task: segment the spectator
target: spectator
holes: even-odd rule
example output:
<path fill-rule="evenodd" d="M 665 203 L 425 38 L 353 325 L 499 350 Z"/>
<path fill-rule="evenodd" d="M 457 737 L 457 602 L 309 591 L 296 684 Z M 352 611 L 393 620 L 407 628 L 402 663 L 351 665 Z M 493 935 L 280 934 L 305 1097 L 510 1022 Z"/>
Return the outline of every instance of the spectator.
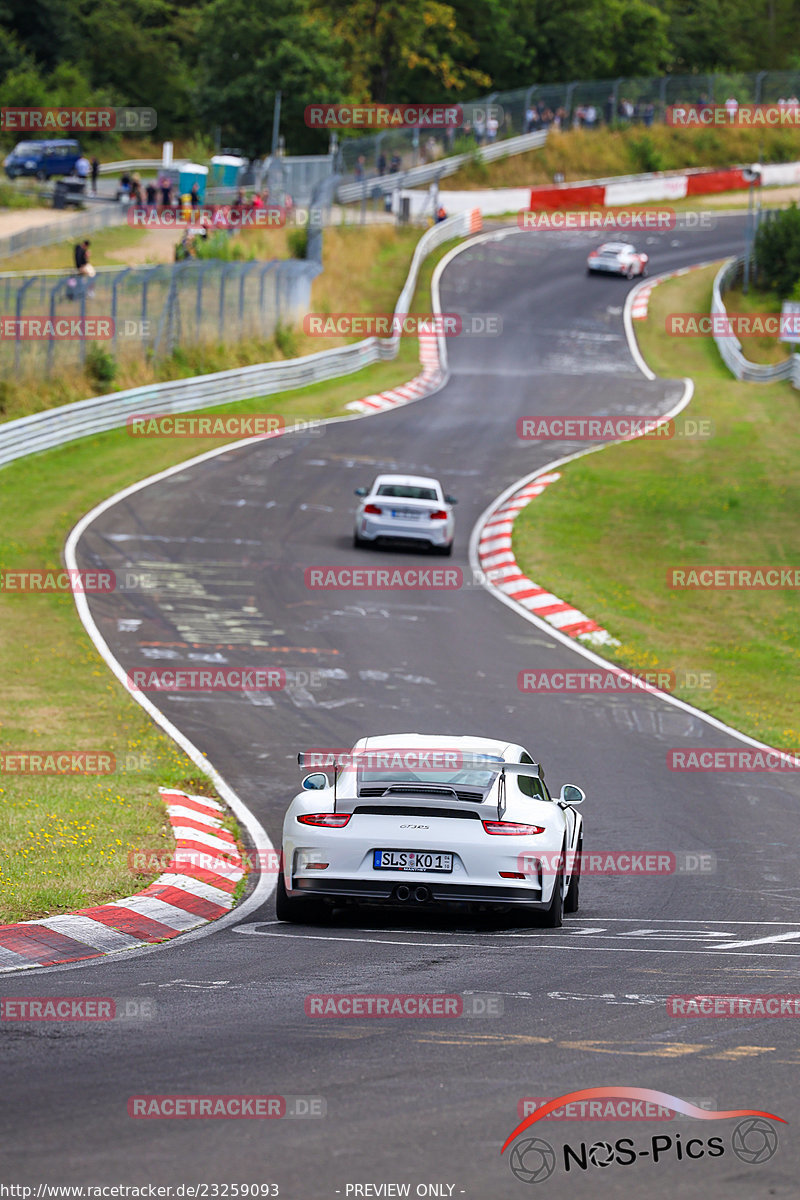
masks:
<path fill-rule="evenodd" d="M 584 117 L 586 128 L 593 129 L 597 120 L 597 110 L 594 105 L 591 104 L 586 107 Z"/>
<path fill-rule="evenodd" d="M 401 155 L 396 151 L 392 156 L 390 162 L 390 174 L 395 174 L 400 172 L 401 166 Z"/>
<path fill-rule="evenodd" d="M 525 119 L 525 132 L 528 133 L 534 130 L 536 126 L 535 124 L 536 120 L 536 110 L 532 107 L 526 108 Z"/>
<path fill-rule="evenodd" d="M 85 242 L 77 242 L 73 250 L 76 271 L 80 272 L 81 268 L 85 265 L 86 259 Z"/>
<path fill-rule="evenodd" d="M 87 157 L 82 153 L 78 159 L 75 166 L 75 173 L 84 183 L 89 177 L 91 173 L 91 165 Z"/>
<path fill-rule="evenodd" d="M 354 168 L 354 176 L 357 181 L 363 180 L 365 176 L 365 159 L 364 155 L 359 155 Z"/>
<path fill-rule="evenodd" d="M 730 118 L 735 118 L 735 116 L 738 111 L 738 100 L 731 96 L 725 102 L 725 108 Z"/>
<path fill-rule="evenodd" d="M 608 96 L 604 109 L 605 121 L 608 126 L 613 122 L 615 113 L 615 101 L 613 93 Z"/>
<path fill-rule="evenodd" d="M 170 208 L 172 201 L 172 184 L 170 179 L 167 175 L 162 175 L 159 184 L 161 194 L 162 204 L 164 208 Z"/>
<path fill-rule="evenodd" d="M 475 139 L 478 145 L 482 145 L 486 134 L 486 125 L 482 118 L 476 116 L 474 123 L 473 130 Z"/>
<path fill-rule="evenodd" d="M 489 144 L 493 144 L 497 138 L 499 127 L 499 123 L 496 117 L 492 114 L 487 118 L 486 125 L 486 133 Z"/>
<path fill-rule="evenodd" d="M 381 152 L 378 158 L 377 163 L 378 175 L 382 177 L 386 174 L 387 166 L 387 161 L 385 153 Z"/>
<path fill-rule="evenodd" d="M 649 128 L 654 123 L 655 109 L 652 102 L 648 102 L 643 106 L 642 113 L 642 119 L 645 126 Z"/>
<path fill-rule="evenodd" d="M 93 156 L 91 160 L 91 171 L 92 193 L 97 196 L 97 187 L 100 163 L 97 157 Z"/>
<path fill-rule="evenodd" d="M 158 189 L 156 185 L 152 180 L 146 184 L 146 203 L 148 207 L 153 207 L 157 205 Z"/>
<path fill-rule="evenodd" d="M 263 201 L 260 194 L 254 192 L 251 202 L 251 208 L 254 210 L 263 209 L 264 205 Z"/>
<path fill-rule="evenodd" d="M 190 201 L 192 209 L 198 208 L 200 204 L 199 184 L 196 180 L 192 185 L 190 191 Z"/>
<path fill-rule="evenodd" d="M 86 238 L 82 244 L 83 254 L 83 259 L 82 263 L 78 269 L 78 274 L 82 277 L 89 280 L 93 280 L 96 274 L 95 268 L 90 261 L 90 241 Z M 89 297 L 94 297 L 94 287 L 90 284 L 90 289 L 87 293 Z"/>
<path fill-rule="evenodd" d="M 440 205 L 436 212 L 435 221 L 437 223 L 444 222 L 447 218 L 447 213 L 444 207 Z"/>

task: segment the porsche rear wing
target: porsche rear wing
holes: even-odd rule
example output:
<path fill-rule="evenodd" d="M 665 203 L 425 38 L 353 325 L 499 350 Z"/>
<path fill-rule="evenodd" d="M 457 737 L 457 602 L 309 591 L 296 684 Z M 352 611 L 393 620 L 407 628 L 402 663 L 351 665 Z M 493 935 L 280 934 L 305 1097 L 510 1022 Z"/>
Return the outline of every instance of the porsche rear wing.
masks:
<path fill-rule="evenodd" d="M 396 747 L 383 749 L 373 748 L 342 752 L 326 750 L 299 752 L 296 758 L 300 766 L 320 771 L 333 770 L 334 807 L 336 811 L 336 785 L 339 772 L 364 770 L 388 773 L 381 780 L 387 787 L 409 785 L 408 775 L 413 775 L 417 781 L 426 772 L 437 774 L 450 771 L 479 770 L 500 776 L 497 807 L 499 820 L 505 808 L 505 779 L 506 775 L 542 778 L 539 764 L 507 762 L 492 757 L 445 749 L 431 750 Z"/>

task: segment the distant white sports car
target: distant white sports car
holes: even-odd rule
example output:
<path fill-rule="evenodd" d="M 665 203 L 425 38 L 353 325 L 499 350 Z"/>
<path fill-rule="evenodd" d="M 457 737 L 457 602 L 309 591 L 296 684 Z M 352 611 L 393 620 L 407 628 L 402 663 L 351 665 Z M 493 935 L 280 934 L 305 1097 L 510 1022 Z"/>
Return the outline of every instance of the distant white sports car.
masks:
<path fill-rule="evenodd" d="M 433 478 L 409 475 L 386 475 L 377 476 L 370 488 L 360 487 L 355 492 L 361 499 L 356 513 L 353 540 L 356 548 L 384 539 L 422 541 L 441 554 L 451 555 L 454 533 L 453 505 L 457 502 L 454 498 L 445 494 L 439 481 Z"/>
<path fill-rule="evenodd" d="M 649 259 L 647 254 L 637 251 L 631 243 L 607 242 L 589 254 L 587 261 L 587 273 L 613 273 L 629 278 L 645 275 Z"/>
<path fill-rule="evenodd" d="M 578 910 L 582 818 L 574 808 L 586 798 L 579 787 L 564 784 L 557 799 L 550 798 L 542 769 L 521 746 L 484 738 L 403 734 L 359 739 L 351 752 L 308 752 L 297 756 L 301 765 L 315 767 L 289 806 L 283 826 L 281 870 L 277 884 L 277 918 L 294 922 L 311 922 L 334 904 L 361 902 L 419 906 L 447 902 L 485 906 L 518 906 L 522 913 L 537 913 L 541 924 L 560 927 L 563 913 Z"/>

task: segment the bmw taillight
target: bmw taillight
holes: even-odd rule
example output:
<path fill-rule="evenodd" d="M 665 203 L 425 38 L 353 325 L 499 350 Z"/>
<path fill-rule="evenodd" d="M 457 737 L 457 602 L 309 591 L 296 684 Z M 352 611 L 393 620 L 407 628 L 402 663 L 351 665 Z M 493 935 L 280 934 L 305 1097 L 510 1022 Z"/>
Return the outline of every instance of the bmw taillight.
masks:
<path fill-rule="evenodd" d="M 430 515 L 430 519 L 434 520 L 447 519 L 448 513 L 444 510 L 435 510 Z"/>
<path fill-rule="evenodd" d="M 488 820 L 484 820 L 482 824 L 486 833 L 493 835 L 518 836 L 526 836 L 537 835 L 545 832 L 545 828 L 533 825 L 512 822 Z"/>
<path fill-rule="evenodd" d="M 348 823 L 352 814 L 314 813 L 316 814 L 304 814 L 297 817 L 298 822 L 312 826 L 330 828 L 342 828 Z"/>
<path fill-rule="evenodd" d="M 364 514 L 381 515 L 383 510 L 380 507 L 373 504 L 367 504 L 364 508 Z"/>

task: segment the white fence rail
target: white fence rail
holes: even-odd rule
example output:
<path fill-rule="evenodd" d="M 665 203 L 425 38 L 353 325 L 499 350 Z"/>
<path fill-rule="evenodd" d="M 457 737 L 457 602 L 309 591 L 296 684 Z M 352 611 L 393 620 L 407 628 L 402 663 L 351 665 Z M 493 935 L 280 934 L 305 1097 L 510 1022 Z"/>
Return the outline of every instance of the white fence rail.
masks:
<path fill-rule="evenodd" d="M 337 191 L 337 199 L 343 203 L 358 201 L 364 198 L 371 198 L 376 190 L 382 195 L 400 188 L 408 188 L 428 184 L 439 178 L 443 178 L 454 174 L 463 166 L 472 161 L 475 154 L 486 163 L 541 147 L 547 142 L 548 130 L 540 130 L 514 137 L 488 145 L 476 146 L 474 151 L 444 158 L 394 174 L 373 175 L 353 183 L 341 184 Z"/>
<path fill-rule="evenodd" d="M 346 347 L 321 352 L 286 362 L 265 363 L 194 378 L 127 390 L 77 402 L 0 425 L 0 467 L 29 454 L 47 450 L 80 438 L 123 427 L 131 415 L 178 414 L 298 388 L 351 373 L 379 360 L 389 360 L 397 356 L 398 338 L 384 340 L 372 337 Z M 427 254 L 450 239 L 468 235 L 473 227 L 473 213 L 463 213 L 434 226 L 420 237 L 406 282 L 395 309 L 398 314 L 407 313 L 414 292 L 420 264 Z"/>
<path fill-rule="evenodd" d="M 741 343 L 732 331 L 726 334 L 714 332 L 714 339 L 723 361 L 736 378 L 743 381 L 767 383 L 789 379 L 795 386 L 800 387 L 800 355 L 794 354 L 782 363 L 770 365 L 753 363 L 744 356 Z M 731 285 L 744 263 L 743 256 L 729 261 L 717 273 L 713 284 L 711 308 L 712 315 L 727 315 L 723 297 L 724 290 Z"/>

